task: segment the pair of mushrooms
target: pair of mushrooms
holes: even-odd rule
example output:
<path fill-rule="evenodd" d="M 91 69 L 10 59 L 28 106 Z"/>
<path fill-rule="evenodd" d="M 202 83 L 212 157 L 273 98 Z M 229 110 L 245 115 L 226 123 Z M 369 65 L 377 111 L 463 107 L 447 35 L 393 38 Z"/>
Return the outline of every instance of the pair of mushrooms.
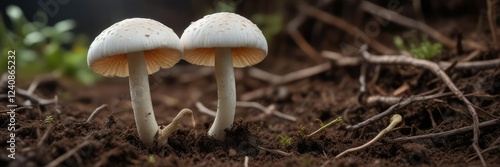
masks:
<path fill-rule="evenodd" d="M 249 20 L 237 14 L 223 12 L 208 15 L 190 24 L 179 39 L 173 30 L 159 22 L 150 19 L 140 18 L 126 19 L 112 25 L 97 36 L 90 46 L 87 59 L 88 66 L 95 72 L 108 77 L 116 76 L 121 77 L 129 77 L 130 93 L 134 115 L 139 137 L 145 146 L 151 146 L 156 139 L 160 145 L 166 144 L 169 136 L 176 128 L 178 121 L 183 117 L 189 116 L 193 117 L 192 111 L 184 108 L 167 127 L 159 127 L 155 118 L 151 100 L 148 79 L 148 75 L 156 72 L 161 68 L 170 68 L 182 59 L 193 64 L 207 66 L 215 66 L 215 73 L 218 91 L 218 107 L 216 116 L 213 124 L 208 132 L 209 135 L 222 141 L 225 136 L 224 129 L 231 127 L 234 119 L 236 98 L 234 71 L 233 67 L 241 67 L 250 66 L 258 63 L 266 57 L 268 48 L 266 40 L 259 28 Z"/>

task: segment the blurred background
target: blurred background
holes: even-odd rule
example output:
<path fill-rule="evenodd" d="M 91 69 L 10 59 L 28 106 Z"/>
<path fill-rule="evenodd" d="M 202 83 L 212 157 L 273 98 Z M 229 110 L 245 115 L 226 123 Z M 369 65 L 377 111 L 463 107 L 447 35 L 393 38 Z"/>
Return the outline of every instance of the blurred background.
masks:
<path fill-rule="evenodd" d="M 261 28 L 269 43 L 269 56 L 260 66 L 272 66 L 273 57 L 279 58 L 294 59 L 311 64 L 319 61 L 306 57 L 304 52 L 289 35 L 292 21 L 301 14 L 298 5 L 300 0 L 277 0 L 273 1 L 261 0 L 187 0 L 183 1 L 163 0 L 138 1 L 126 0 L 109 0 L 105 1 L 89 0 L 84 1 L 68 0 L 1 0 L 0 5 L 1 12 L 0 19 L 0 38 L 1 53 L 5 53 L 9 50 L 15 50 L 18 79 L 29 79 L 37 75 L 48 73 L 52 73 L 74 79 L 84 84 L 92 84 L 101 77 L 89 71 L 86 62 L 86 55 L 88 47 L 94 38 L 103 30 L 113 24 L 126 18 L 139 17 L 154 19 L 170 27 L 181 37 L 184 28 L 192 22 L 207 14 L 224 11 L 237 13 L 250 19 Z M 404 0 L 377 0 L 372 2 L 386 8 L 392 4 L 401 8 L 400 14 L 423 21 L 451 37 L 457 32 L 461 32 L 466 37 L 485 31 L 488 26 L 480 27 L 485 18 L 486 2 L 461 0 L 451 1 L 440 1 L 422 0 L 416 9 L 414 1 Z M 310 17 L 305 17 L 301 24 L 295 27 L 298 31 L 311 46 L 318 51 L 329 50 L 340 51 L 340 44 L 352 44 L 354 38 L 336 27 Z M 367 22 L 374 19 L 371 14 L 362 11 L 359 7 L 361 0 L 312 0 L 303 2 L 336 16 L 355 26 L 364 27 Z M 383 27 L 381 33 L 374 38 L 389 46 L 397 48 L 393 43 L 395 34 L 409 34 L 418 40 L 426 40 L 425 35 L 395 24 L 390 24 Z M 6 63 L 1 63 L 0 72 L 6 72 Z M 458 18 L 443 22 L 442 18 L 449 17 Z M 275 67 L 279 74 L 279 69 L 287 67 L 285 65 Z M 8 54 L 2 54 L 2 62 Z"/>

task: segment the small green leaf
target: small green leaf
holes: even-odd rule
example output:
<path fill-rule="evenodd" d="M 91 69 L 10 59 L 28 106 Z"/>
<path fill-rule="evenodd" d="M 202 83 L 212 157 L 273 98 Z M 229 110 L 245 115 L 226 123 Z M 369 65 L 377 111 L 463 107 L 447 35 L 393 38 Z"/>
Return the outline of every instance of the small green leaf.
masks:
<path fill-rule="evenodd" d="M 149 154 L 147 160 L 148 162 L 149 163 L 155 163 L 155 159 L 154 155 L 150 154 L 150 156 Z"/>
<path fill-rule="evenodd" d="M 47 115 L 44 121 L 46 123 L 50 124 L 54 122 L 54 120 L 52 116 L 50 114 L 48 117 Z"/>
<path fill-rule="evenodd" d="M 6 13 L 12 21 L 20 21 L 22 19 L 23 15 L 23 13 L 20 7 L 13 5 L 9 5 L 6 9 Z"/>
<path fill-rule="evenodd" d="M 54 27 L 55 28 L 57 32 L 61 33 L 66 32 L 76 27 L 76 22 L 73 20 L 64 20 L 62 21 L 61 21 L 55 24 Z"/>
<path fill-rule="evenodd" d="M 37 31 L 33 32 L 32 32 L 27 35 L 24 39 L 24 44 L 28 46 L 41 42 L 45 40 L 45 36 L 41 33 Z"/>

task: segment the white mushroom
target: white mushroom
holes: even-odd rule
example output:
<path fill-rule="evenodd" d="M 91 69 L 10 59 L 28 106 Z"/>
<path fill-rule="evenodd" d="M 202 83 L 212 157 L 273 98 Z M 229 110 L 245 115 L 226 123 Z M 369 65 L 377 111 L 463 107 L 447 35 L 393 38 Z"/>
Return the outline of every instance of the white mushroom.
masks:
<path fill-rule="evenodd" d="M 267 41 L 259 28 L 249 20 L 237 14 L 222 12 L 208 15 L 192 23 L 185 30 L 180 39 L 185 51 L 183 59 L 193 64 L 208 66 L 215 66 L 215 72 L 218 90 L 218 108 L 215 120 L 208 133 L 215 138 L 221 140 L 225 137 L 224 129 L 231 127 L 234 120 L 236 96 L 234 73 L 233 67 L 244 67 L 253 65 L 258 63 L 266 57 L 268 50 Z"/>
<path fill-rule="evenodd" d="M 130 92 L 134 115 L 139 137 L 145 146 L 150 146 L 153 142 L 159 128 L 155 118 L 151 100 L 148 79 L 148 75 L 158 71 L 161 68 L 168 68 L 174 65 L 181 59 L 182 49 L 179 39 L 174 31 L 161 23 L 154 20 L 142 18 L 131 18 L 116 23 L 106 29 L 97 36 L 90 46 L 87 59 L 88 66 L 95 72 L 108 77 L 118 76 L 119 77 L 125 77 L 129 76 Z"/>

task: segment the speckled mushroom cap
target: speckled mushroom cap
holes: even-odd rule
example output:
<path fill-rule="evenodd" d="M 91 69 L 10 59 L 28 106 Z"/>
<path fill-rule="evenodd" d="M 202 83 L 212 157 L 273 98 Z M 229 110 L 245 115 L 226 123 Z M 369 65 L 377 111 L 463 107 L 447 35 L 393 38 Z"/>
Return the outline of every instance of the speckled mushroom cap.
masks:
<path fill-rule="evenodd" d="M 215 62 L 215 47 L 230 47 L 233 58 L 233 67 L 241 67 L 250 66 L 259 63 L 266 57 L 268 50 L 267 41 L 259 28 L 249 20 L 237 14 L 222 12 L 208 15 L 190 24 L 185 30 L 180 39 L 184 49 L 184 54 L 183 59 L 193 64 L 208 66 L 214 66 Z"/>
<path fill-rule="evenodd" d="M 129 75 L 128 66 L 127 53 L 143 51 L 144 53 L 148 74 L 152 74 L 162 68 L 168 68 L 176 64 L 182 58 L 182 48 L 178 37 L 173 30 L 159 22 L 150 19 L 140 18 L 131 18 L 116 23 L 106 29 L 97 36 L 90 46 L 88 53 L 87 60 L 88 66 L 95 72 L 105 76 L 114 76 L 125 77 Z"/>

